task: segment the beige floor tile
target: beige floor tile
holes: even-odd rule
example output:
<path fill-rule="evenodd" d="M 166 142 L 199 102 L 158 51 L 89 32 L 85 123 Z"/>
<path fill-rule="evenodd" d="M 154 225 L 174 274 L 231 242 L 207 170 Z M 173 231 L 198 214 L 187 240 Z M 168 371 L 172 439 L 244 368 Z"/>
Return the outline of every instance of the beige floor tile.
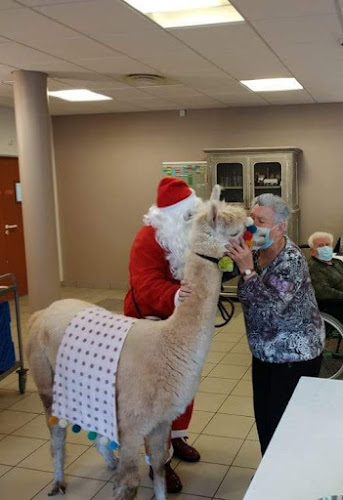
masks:
<path fill-rule="evenodd" d="M 237 354 L 249 354 L 251 357 L 251 352 L 248 344 L 245 340 L 245 342 L 238 342 L 230 351 L 230 353 Z"/>
<path fill-rule="evenodd" d="M 42 470 L 48 472 L 53 472 L 53 466 L 50 447 L 50 442 L 47 442 L 46 444 L 33 453 L 19 464 L 20 466 L 28 469 Z M 67 443 L 66 447 L 65 468 L 66 468 L 85 452 L 89 448 L 86 446 Z"/>
<path fill-rule="evenodd" d="M 25 390 L 26 390 L 25 394 L 29 393 L 30 392 L 36 392 L 37 390 L 37 388 L 33 380 L 33 376 L 32 378 L 29 374 L 27 377 L 27 381 Z M 17 379 L 13 382 L 7 386 L 6 385 L 6 390 L 14 390 L 18 391 L 18 376 L 16 376 Z"/>
<path fill-rule="evenodd" d="M 252 381 L 252 371 L 250 367 L 242 378 L 242 380 L 247 381 Z"/>
<path fill-rule="evenodd" d="M 259 442 L 250 440 L 246 440 L 241 448 L 238 453 L 233 463 L 234 466 L 240 467 L 257 468 L 261 460 L 261 454 Z"/>
<path fill-rule="evenodd" d="M 67 475 L 77 476 L 82 477 L 103 480 L 107 481 L 111 479 L 114 473 L 113 471 L 108 469 L 107 465 L 104 459 L 98 452 L 95 447 L 90 447 L 90 448 L 68 467 L 67 467 L 65 471 Z"/>
<path fill-rule="evenodd" d="M 211 421 L 205 428 L 203 431 L 203 434 L 216 436 L 239 438 L 245 439 L 249 432 L 254 422 L 254 419 L 250 417 L 232 415 L 220 414 L 216 414 Z"/>
<path fill-rule="evenodd" d="M 242 468 L 236 467 L 231 467 L 229 471 L 216 494 L 215 498 L 218 498 L 226 500 L 241 500 L 244 496 L 252 478 L 255 472 L 255 469 Z"/>
<path fill-rule="evenodd" d="M 38 395 L 38 393 L 32 393 L 28 395 L 23 399 L 23 400 L 17 403 L 10 407 L 11 410 L 16 411 L 28 412 L 35 413 L 39 414 L 43 412 L 44 410 L 42 403 Z"/>
<path fill-rule="evenodd" d="M 7 377 L 0 381 L 0 389 L 3 389 L 7 387 L 12 383 L 18 380 L 18 375 L 15 373 L 13 373 L 7 376 Z"/>
<path fill-rule="evenodd" d="M 44 415 L 37 415 L 33 420 L 16 430 L 13 434 L 17 436 L 21 436 L 41 439 L 50 440 L 50 433 L 48 427 L 46 423 L 46 419 Z"/>
<path fill-rule="evenodd" d="M 225 378 L 237 380 L 240 380 L 245 373 L 246 371 L 246 367 L 242 366 L 236 366 L 224 364 L 219 363 L 210 373 L 208 376 L 212 377 Z"/>
<path fill-rule="evenodd" d="M 12 467 L 10 466 L 4 465 L 0 465 L 0 477 L 2 476 L 10 470 L 11 470 Z"/>
<path fill-rule="evenodd" d="M 7 389 L 9 388 L 0 390 L 0 408 L 5 409 L 6 409 L 18 402 L 19 402 L 27 397 L 27 394 L 22 395 L 17 392 L 17 391 L 13 390 L 9 390 Z"/>
<path fill-rule="evenodd" d="M 214 414 L 214 413 L 210 412 L 196 411 L 196 409 L 193 413 L 189 428 L 189 432 L 200 434 L 206 426 L 210 421 Z"/>
<path fill-rule="evenodd" d="M 219 413 L 223 413 L 235 415 L 240 415 L 254 417 L 253 402 L 252 398 L 247 396 L 236 396 L 230 395 L 223 404 L 218 411 Z"/>
<path fill-rule="evenodd" d="M 65 480 L 67 484 L 67 489 L 66 494 L 62 499 L 69 500 L 91 500 L 106 484 L 106 482 L 97 480 L 70 476 L 65 476 Z M 47 500 L 47 495 L 52 488 L 53 482 L 52 482 L 31 500 Z M 108 498 L 111 499 L 110 495 Z"/>
<path fill-rule="evenodd" d="M 219 362 L 225 357 L 225 353 L 223 352 L 215 352 L 211 351 L 213 352 L 209 352 L 206 358 L 206 362 L 212 363 L 216 363 L 215 364 Z"/>
<path fill-rule="evenodd" d="M 93 499 L 94 500 L 109 500 L 114 497 L 113 496 L 113 483 L 107 483 Z M 152 488 L 141 487 L 138 489 L 138 493 L 136 499 L 137 500 L 149 500 L 153 499 L 154 493 Z"/>
<path fill-rule="evenodd" d="M 173 494 L 171 498 L 174 500 L 198 500 L 210 498 L 212 497 L 201 496 L 199 495 L 194 495 L 188 494 L 181 493 L 177 494 Z"/>
<path fill-rule="evenodd" d="M 201 455 L 201 461 L 225 465 L 231 465 L 243 443 L 243 439 L 218 437 L 214 436 L 201 435 L 195 442 L 194 445 Z"/>
<path fill-rule="evenodd" d="M 253 393 L 252 389 L 252 385 L 251 381 L 245 381 L 241 380 L 237 385 L 233 391 L 232 390 L 232 395 L 243 396 L 248 396 L 252 397 Z"/>
<path fill-rule="evenodd" d="M 5 436 L 7 437 L 0 441 L 0 463 L 4 465 L 10 465 L 14 466 L 18 464 L 45 443 L 44 440 L 28 438 L 16 436 Z"/>
<path fill-rule="evenodd" d="M 227 396 L 226 395 L 206 393 L 207 392 L 198 392 L 195 401 L 194 408 L 195 410 L 215 412 L 219 409 L 224 402 Z"/>
<path fill-rule="evenodd" d="M 254 424 L 246 439 L 249 440 L 259 441 L 257 430 L 256 424 Z"/>
<path fill-rule="evenodd" d="M 240 341 L 242 339 L 245 334 L 243 333 L 235 333 L 227 331 L 225 332 L 222 331 L 216 335 L 214 339 L 214 342 L 225 342 L 236 343 Z"/>
<path fill-rule="evenodd" d="M 187 436 L 188 438 L 188 444 L 193 445 L 196 440 L 199 436 L 199 434 L 195 433 L 188 432 Z"/>
<path fill-rule="evenodd" d="M 9 434 L 13 432 L 27 423 L 37 416 L 36 414 L 32 413 L 19 412 L 15 411 L 7 410 L 3 410 L 0 414 L 0 432 L 5 434 Z"/>
<path fill-rule="evenodd" d="M 242 366 L 246 367 L 250 367 L 252 362 L 252 358 L 250 354 L 233 353 L 229 352 L 221 361 L 220 360 L 221 364 L 226 364 Z"/>
<path fill-rule="evenodd" d="M 217 341 L 212 343 L 210 352 L 222 352 L 226 353 L 231 352 L 236 345 L 236 342 L 225 342 Z"/>
<path fill-rule="evenodd" d="M 217 490 L 228 469 L 228 466 L 199 462 L 194 464 L 184 463 L 180 462 L 176 468 L 176 472 L 179 474 L 183 484 L 183 493 L 187 493 L 196 495 L 213 496 Z"/>
<path fill-rule="evenodd" d="M 4 434 L 0 434 L 0 441 L 6 437 L 8 435 Z"/>
<path fill-rule="evenodd" d="M 211 363 L 205 362 L 203 366 L 203 368 L 201 374 L 202 376 L 206 376 L 216 367 L 216 363 Z"/>
<path fill-rule="evenodd" d="M 0 484 L 1 498 L 5 500 L 29 500 L 43 488 L 52 480 L 52 474 L 46 472 L 29 470 L 18 468 L 14 468 L 0 478 Z"/>
<path fill-rule="evenodd" d="M 226 395 L 230 394 L 236 385 L 237 385 L 238 381 L 230 379 L 219 378 L 211 377 L 206 377 L 201 383 L 199 387 L 199 391 L 204 392 L 215 394 L 226 394 Z"/>

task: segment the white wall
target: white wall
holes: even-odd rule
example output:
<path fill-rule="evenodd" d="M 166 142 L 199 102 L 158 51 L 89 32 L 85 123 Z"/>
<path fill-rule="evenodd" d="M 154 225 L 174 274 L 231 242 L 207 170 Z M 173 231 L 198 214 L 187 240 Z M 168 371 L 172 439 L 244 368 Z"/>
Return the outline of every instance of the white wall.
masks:
<path fill-rule="evenodd" d="M 16 132 L 15 122 L 14 109 L 5 107 L 0 107 L 0 156 L 17 156 L 18 154 Z"/>

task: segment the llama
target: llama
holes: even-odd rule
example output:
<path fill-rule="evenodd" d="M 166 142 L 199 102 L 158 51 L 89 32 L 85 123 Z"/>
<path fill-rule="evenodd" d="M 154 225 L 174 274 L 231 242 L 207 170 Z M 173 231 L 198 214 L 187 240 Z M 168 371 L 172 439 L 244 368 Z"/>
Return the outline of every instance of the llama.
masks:
<path fill-rule="evenodd" d="M 220 259 L 230 238 L 242 235 L 245 229 L 246 214 L 243 208 L 219 201 L 220 187 L 215 186 L 210 201 L 202 203 L 194 217 L 189 247 L 186 258 L 185 277 L 193 291 L 189 298 L 177 306 L 171 317 L 164 321 L 136 320 L 128 334 L 121 355 L 117 373 L 116 394 L 117 415 L 120 447 L 120 461 L 97 438 L 96 445 L 109 467 L 116 470 L 116 480 L 114 486 L 114 499 L 119 500 L 131 500 L 135 498 L 139 484 L 138 462 L 140 446 L 145 442 L 154 474 L 154 491 L 157 500 L 166 500 L 164 466 L 167 458 L 168 438 L 172 421 L 183 412 L 195 395 L 199 385 L 202 367 L 210 347 L 215 320 L 217 304 L 220 291 L 222 274 L 217 264 L 205 257 Z M 34 314 L 30 321 L 29 334 L 26 350 L 31 370 L 48 420 L 51 414 L 53 394 L 53 380 L 58 350 L 65 331 L 72 318 L 82 310 L 93 305 L 79 300 L 67 299 L 55 302 L 45 309 Z M 55 481 L 50 495 L 66 492 L 63 471 L 65 438 L 66 430 L 58 426 L 51 426 L 50 427 Z"/>

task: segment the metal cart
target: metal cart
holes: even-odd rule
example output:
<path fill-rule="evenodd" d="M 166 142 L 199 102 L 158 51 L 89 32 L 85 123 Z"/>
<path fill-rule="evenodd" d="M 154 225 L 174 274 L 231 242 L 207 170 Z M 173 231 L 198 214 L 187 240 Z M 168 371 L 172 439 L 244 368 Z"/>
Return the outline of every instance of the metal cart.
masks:
<path fill-rule="evenodd" d="M 20 317 L 19 303 L 18 286 L 16 276 L 10 273 L 6 274 L 0 276 L 0 285 L 3 280 L 11 281 L 11 285 L 5 285 L 0 287 L 0 297 L 9 293 L 13 293 L 14 295 L 15 310 L 17 333 L 18 340 L 19 358 L 11 368 L 0 374 L 0 381 L 2 380 L 15 371 L 18 373 L 19 391 L 22 395 L 25 393 L 27 377 L 27 372 L 28 370 L 24 368 L 24 364 L 23 349 L 21 332 Z"/>

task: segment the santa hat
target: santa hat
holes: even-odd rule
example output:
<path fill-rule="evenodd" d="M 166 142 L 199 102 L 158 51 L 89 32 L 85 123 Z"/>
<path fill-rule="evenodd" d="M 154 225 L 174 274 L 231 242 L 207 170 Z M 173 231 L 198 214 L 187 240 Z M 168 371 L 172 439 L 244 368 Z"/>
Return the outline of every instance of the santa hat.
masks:
<path fill-rule="evenodd" d="M 158 186 L 157 193 L 157 200 L 156 204 L 158 208 L 164 211 L 174 210 L 174 209 L 183 207 L 183 205 L 185 209 L 189 204 L 193 204 L 195 196 L 194 192 L 188 185 L 184 180 L 176 178 L 170 177 L 164 177 L 160 182 Z"/>

